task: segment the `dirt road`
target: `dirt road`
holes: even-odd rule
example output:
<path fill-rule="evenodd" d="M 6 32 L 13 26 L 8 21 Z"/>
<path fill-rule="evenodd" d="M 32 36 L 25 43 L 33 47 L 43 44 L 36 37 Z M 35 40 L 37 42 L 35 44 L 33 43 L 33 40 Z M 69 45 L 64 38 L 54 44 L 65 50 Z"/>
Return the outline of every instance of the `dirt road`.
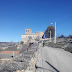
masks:
<path fill-rule="evenodd" d="M 42 72 L 72 72 L 72 54 L 63 50 L 63 49 L 56 48 L 46 47 L 48 46 L 42 47 L 40 44 L 39 53 L 39 54 L 36 66 L 37 66 L 37 72 L 39 71 Z"/>

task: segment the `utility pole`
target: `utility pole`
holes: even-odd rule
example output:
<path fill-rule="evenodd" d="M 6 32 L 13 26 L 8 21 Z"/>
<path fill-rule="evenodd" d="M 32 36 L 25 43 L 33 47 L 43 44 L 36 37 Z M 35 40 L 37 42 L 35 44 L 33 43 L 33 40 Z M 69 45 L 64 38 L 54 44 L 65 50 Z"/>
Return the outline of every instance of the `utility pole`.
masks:
<path fill-rule="evenodd" d="M 50 31 L 50 43 L 51 41 L 51 29 Z"/>
<path fill-rule="evenodd" d="M 55 32 L 54 43 L 56 43 L 56 21 L 55 24 Z"/>

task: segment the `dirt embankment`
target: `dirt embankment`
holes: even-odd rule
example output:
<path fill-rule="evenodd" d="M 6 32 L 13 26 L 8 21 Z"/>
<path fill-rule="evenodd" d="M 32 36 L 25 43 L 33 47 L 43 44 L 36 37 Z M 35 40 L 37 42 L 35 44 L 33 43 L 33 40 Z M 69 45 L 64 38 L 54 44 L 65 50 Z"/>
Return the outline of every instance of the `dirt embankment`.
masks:
<path fill-rule="evenodd" d="M 57 40 L 56 44 L 53 42 L 45 42 L 45 45 L 51 47 L 56 48 L 60 48 L 64 49 L 64 50 L 72 53 L 72 39 L 70 38 L 57 38 Z"/>

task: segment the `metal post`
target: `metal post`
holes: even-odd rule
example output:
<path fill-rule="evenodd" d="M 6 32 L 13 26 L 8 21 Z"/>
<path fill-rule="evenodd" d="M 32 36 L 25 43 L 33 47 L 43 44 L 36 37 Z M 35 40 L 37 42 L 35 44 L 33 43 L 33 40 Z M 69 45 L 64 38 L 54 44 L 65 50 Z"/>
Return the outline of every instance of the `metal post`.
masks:
<path fill-rule="evenodd" d="M 43 57 L 42 50 L 41 48 L 41 53 L 42 57 L 41 62 L 41 67 L 43 67 Z M 42 72 L 44 72 L 42 68 L 41 71 Z"/>
<path fill-rule="evenodd" d="M 50 43 L 51 41 L 51 29 L 50 31 Z"/>

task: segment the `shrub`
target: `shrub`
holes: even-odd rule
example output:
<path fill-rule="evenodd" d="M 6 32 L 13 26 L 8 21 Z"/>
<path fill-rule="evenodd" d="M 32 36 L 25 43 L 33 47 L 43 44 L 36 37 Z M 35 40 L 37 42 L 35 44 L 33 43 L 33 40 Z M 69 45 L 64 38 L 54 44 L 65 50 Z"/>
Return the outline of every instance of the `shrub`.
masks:
<path fill-rule="evenodd" d="M 72 54 L 72 48 L 65 48 L 65 51 L 71 52 Z"/>

